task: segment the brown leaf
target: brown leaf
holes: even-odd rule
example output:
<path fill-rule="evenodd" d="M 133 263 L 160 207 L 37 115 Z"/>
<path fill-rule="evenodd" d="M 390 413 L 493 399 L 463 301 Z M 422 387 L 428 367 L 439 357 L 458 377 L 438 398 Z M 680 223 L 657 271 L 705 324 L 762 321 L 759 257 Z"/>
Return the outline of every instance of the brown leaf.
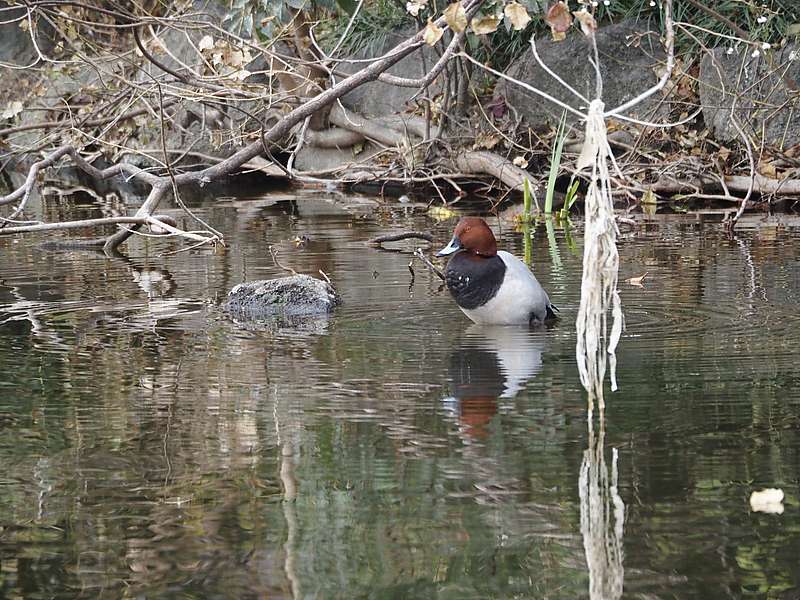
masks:
<path fill-rule="evenodd" d="M 766 177 L 773 178 L 777 178 L 777 170 L 775 164 L 769 161 L 759 161 L 757 168 L 758 173 Z"/>
<path fill-rule="evenodd" d="M 459 1 L 451 4 L 445 9 L 443 15 L 449 27 L 455 32 L 460 33 L 466 29 L 468 23 L 467 20 L 466 13 L 461 1 Z"/>
<path fill-rule="evenodd" d="M 585 8 L 579 11 L 574 11 L 573 14 L 578 21 L 580 22 L 581 28 L 585 36 L 590 37 L 594 35 L 594 33 L 597 29 L 597 24 L 593 16 Z"/>
<path fill-rule="evenodd" d="M 644 287 L 643 282 L 648 273 L 649 272 L 645 272 L 645 273 L 637 277 L 633 277 L 624 281 L 631 285 L 639 287 Z"/>
<path fill-rule="evenodd" d="M 544 20 L 551 27 L 551 34 L 554 41 L 560 41 L 566 38 L 565 33 L 572 24 L 572 17 L 566 3 L 561 0 L 548 9 L 547 13 Z"/>
<path fill-rule="evenodd" d="M 492 33 L 496 30 L 501 20 L 495 15 L 483 15 L 478 18 L 473 18 L 471 25 L 472 30 L 475 34 L 480 35 Z"/>
<path fill-rule="evenodd" d="M 513 28 L 518 31 L 525 29 L 531 20 L 526 8 L 517 2 L 511 2 L 504 7 L 504 13 L 506 18 L 510 21 Z"/>
<path fill-rule="evenodd" d="M 439 27 L 429 18 L 426 26 L 424 31 L 423 38 L 426 43 L 430 46 L 434 46 L 441 38 L 443 34 L 443 30 Z"/>

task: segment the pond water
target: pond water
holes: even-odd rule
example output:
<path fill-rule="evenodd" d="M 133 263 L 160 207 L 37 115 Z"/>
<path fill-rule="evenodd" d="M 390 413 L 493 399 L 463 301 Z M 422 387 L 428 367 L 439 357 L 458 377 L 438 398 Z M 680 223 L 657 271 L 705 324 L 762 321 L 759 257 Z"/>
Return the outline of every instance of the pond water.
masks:
<path fill-rule="evenodd" d="M 81 251 L 52 251 L 36 245 L 44 238 L 0 239 L 0 596 L 8 598 L 585 598 L 798 598 L 800 591 L 798 324 L 800 233 L 776 219 L 726 238 L 720 225 L 678 216 L 651 221 L 620 238 L 621 294 L 627 324 L 618 352 L 618 393 L 608 393 L 605 421 L 589 425 L 575 362 L 575 329 L 581 267 L 581 223 L 568 236 L 558 228 L 550 245 L 543 227 L 535 233 L 534 268 L 564 316 L 553 329 L 472 327 L 429 271 L 416 262 L 412 284 L 408 253 L 379 251 L 362 243 L 373 236 L 411 228 L 434 232 L 444 245 L 454 221 L 435 221 L 418 205 L 381 204 L 356 196 L 279 192 L 265 196 L 197 204 L 197 211 L 225 233 L 231 246 L 222 254 L 203 249 L 167 255 L 178 243 L 134 239 L 119 259 Z M 298 329 L 236 325 L 218 309 L 228 289 L 241 281 L 279 276 L 267 246 L 277 247 L 281 261 L 304 273 L 327 272 L 345 301 L 331 318 Z M 752 490 L 779 487 L 786 493 L 784 514 L 752 513 L 748 501 Z M 97 214 L 93 203 L 73 196 L 45 212 L 49 219 Z M 501 245 L 521 255 L 521 235 L 493 220 Z M 621 282 L 646 272 L 643 287 Z"/>

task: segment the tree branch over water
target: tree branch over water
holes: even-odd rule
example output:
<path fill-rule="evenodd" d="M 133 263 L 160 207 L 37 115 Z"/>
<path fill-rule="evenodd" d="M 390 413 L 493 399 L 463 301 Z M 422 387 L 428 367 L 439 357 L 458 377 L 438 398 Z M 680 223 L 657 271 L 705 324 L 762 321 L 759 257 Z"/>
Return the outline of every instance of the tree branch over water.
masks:
<path fill-rule="evenodd" d="M 214 165 L 195 171 L 175 173 L 167 166 L 168 175 L 156 175 L 133 165 L 119 162 L 104 169 L 95 168 L 81 156 L 79 148 L 72 144 L 63 145 L 33 164 L 24 183 L 9 194 L 0 198 L 0 205 L 17 203 L 11 215 L 3 224 L 7 225 L 24 211 L 41 171 L 56 165 L 62 158 L 69 157 L 78 169 L 99 180 L 105 180 L 119 175 L 150 186 L 150 193 L 133 217 L 132 226 L 123 228 L 106 238 L 102 244 L 105 250 L 112 251 L 126 241 L 156 210 L 169 190 L 188 185 L 204 186 L 235 172 L 246 163 L 261 155 L 266 147 L 280 142 L 294 127 L 333 104 L 341 97 L 368 82 L 377 80 L 385 71 L 410 54 L 420 49 L 425 42 L 423 30 L 397 45 L 392 51 L 373 61 L 367 66 L 314 96 L 303 100 L 262 133 L 259 139 L 250 143 L 227 158 Z M 126 26 L 133 27 L 136 44 L 142 54 L 160 69 L 173 76 L 185 85 L 218 91 L 219 87 L 191 79 L 157 59 L 146 49 L 138 30 L 147 21 L 112 11 L 111 16 L 124 19 Z M 470 0 L 464 4 L 466 12 L 472 16 L 484 0 Z M 436 69 L 441 69 L 453 53 L 455 45 L 451 45 Z M 167 103 L 160 95 L 161 83 L 156 80 L 162 116 Z M 441 28 L 448 28 L 443 16 L 434 23 Z M 30 231 L 41 231 L 44 224 L 37 224 Z M 166 159 L 166 147 L 162 139 L 162 148 Z M 39 51 L 39 60 L 46 60 L 45 56 Z M 454 35 L 454 42 L 462 38 L 458 35 Z"/>

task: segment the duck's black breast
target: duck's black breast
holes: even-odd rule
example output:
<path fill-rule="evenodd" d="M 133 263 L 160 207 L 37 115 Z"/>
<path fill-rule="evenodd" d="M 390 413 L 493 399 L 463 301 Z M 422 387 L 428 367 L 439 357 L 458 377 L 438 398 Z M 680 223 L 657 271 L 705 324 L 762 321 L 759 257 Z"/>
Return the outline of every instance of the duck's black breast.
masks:
<path fill-rule="evenodd" d="M 483 257 L 461 250 L 454 255 L 450 260 L 445 271 L 445 280 L 447 287 L 459 306 L 466 309 L 472 309 L 482 306 L 496 295 L 503 282 L 506 270 L 506 265 L 499 256 Z"/>

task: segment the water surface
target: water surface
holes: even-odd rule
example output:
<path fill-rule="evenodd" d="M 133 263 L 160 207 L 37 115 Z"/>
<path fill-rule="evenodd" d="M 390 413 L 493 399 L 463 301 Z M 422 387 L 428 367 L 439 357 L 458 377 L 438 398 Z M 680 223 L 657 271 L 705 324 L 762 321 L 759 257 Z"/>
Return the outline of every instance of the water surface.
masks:
<path fill-rule="evenodd" d="M 796 598 L 800 593 L 800 527 L 797 520 L 800 400 L 797 349 L 800 234 L 777 220 L 726 237 L 719 225 L 671 216 L 622 235 L 621 280 L 647 272 L 643 287 L 620 283 L 627 326 L 618 351 L 620 392 L 609 394 L 606 421 L 589 427 L 573 354 L 581 262 L 580 222 L 569 237 L 559 229 L 551 246 L 543 228 L 535 233 L 534 269 L 562 310 L 563 320 L 552 329 L 482 328 L 469 324 L 433 276 L 416 262 L 412 284 L 408 252 L 382 252 L 363 245 L 371 237 L 404 229 L 433 230 L 444 245 L 454 222 L 436 222 L 419 206 L 381 204 L 367 198 L 308 192 L 235 199 L 198 206 L 199 213 L 224 232 L 231 246 L 224 253 L 201 249 L 175 254 L 179 243 L 136 239 L 116 258 L 80 251 L 55 252 L 36 245 L 42 238 L 0 239 L 0 595 L 9 598 L 584 598 Z M 281 262 L 305 273 L 326 272 L 345 300 L 332 318 L 293 329 L 232 323 L 218 308 L 228 289 L 241 281 L 282 275 L 267 248 L 277 248 Z M 781 487 L 787 495 L 781 515 L 750 512 L 749 494 L 763 487 Z M 59 204 L 59 216 L 95 215 L 93 204 L 74 197 Z M 493 220 L 503 245 L 521 255 L 521 235 Z"/>

